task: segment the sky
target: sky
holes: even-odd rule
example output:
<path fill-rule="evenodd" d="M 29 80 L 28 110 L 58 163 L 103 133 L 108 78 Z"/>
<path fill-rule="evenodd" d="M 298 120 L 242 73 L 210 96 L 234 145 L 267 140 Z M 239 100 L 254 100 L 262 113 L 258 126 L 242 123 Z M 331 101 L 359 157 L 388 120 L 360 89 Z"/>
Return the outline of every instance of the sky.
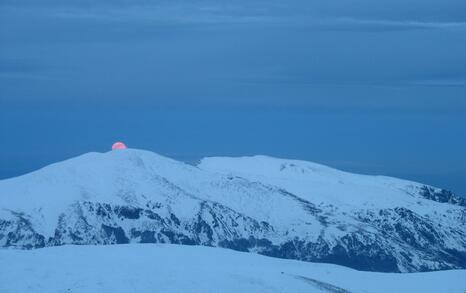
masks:
<path fill-rule="evenodd" d="M 205 156 L 241 156 L 258 154 L 313 161 L 352 172 L 401 177 L 441 187 L 466 196 L 466 2 L 462 0 L 349 1 L 255 0 L 131 1 L 37 0 L 3 0 L 0 7 L 0 178 L 14 177 L 62 160 L 92 151 L 106 152 L 116 140 L 124 141 L 129 147 L 149 150 L 193 164 Z"/>

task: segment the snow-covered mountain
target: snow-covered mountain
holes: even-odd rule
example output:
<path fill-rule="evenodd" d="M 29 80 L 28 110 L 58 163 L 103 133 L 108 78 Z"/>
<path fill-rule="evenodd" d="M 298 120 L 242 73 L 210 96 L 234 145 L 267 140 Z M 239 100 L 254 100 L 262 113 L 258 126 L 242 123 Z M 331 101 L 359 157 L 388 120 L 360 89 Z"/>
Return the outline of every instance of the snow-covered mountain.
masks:
<path fill-rule="evenodd" d="M 65 246 L 26 251 L 12 250 L 0 250 L 0 263 L 9 265 L 0 265 L 0 292 L 5 293 L 31 292 L 40 293 L 60 292 L 85 293 L 99 293 L 103 292 L 122 293 L 134 292 L 141 293 L 163 292 L 168 293 L 219 293 L 255 292 L 260 293 L 272 292 L 281 293 L 345 293 L 356 292 L 375 293 L 412 292 L 435 293 L 443 292 L 456 293 L 464 293 L 466 289 L 466 270 L 455 270 L 435 272 L 405 274 L 362 272 L 335 265 L 307 263 L 291 260 L 280 259 L 216 248 L 163 244 L 132 245 L 96 246 Z"/>
<path fill-rule="evenodd" d="M 339 264 L 362 270 L 397 272 L 410 272 L 458 268 L 466 268 L 466 201 L 447 191 L 417 183 L 386 177 L 351 174 L 313 163 L 260 156 L 239 158 L 205 158 L 196 167 L 146 151 L 128 149 L 102 153 L 91 153 L 49 166 L 24 176 L 0 181 L 0 247 L 27 249 L 68 244 L 172 243 L 194 245 L 217 246 L 283 258 Z"/>

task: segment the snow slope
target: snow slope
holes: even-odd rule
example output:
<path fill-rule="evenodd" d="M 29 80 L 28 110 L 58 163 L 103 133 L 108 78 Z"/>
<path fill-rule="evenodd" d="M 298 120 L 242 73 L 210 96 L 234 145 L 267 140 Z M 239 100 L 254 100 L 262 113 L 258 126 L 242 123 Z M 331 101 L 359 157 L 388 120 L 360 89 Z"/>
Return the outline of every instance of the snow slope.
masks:
<path fill-rule="evenodd" d="M 418 183 L 390 177 L 353 174 L 310 162 L 294 160 L 281 159 L 265 156 L 231 158 L 225 157 L 214 157 L 202 159 L 199 165 L 201 169 L 240 176 L 248 179 L 281 187 L 293 193 L 298 194 L 307 200 L 324 204 L 335 204 L 341 207 L 359 209 L 363 207 L 393 208 L 401 205 L 421 213 L 427 213 L 430 206 L 421 205 L 417 202 L 421 200 L 416 196 L 407 196 L 408 192 L 414 194 L 426 185 Z M 439 203 L 435 208 L 441 208 L 446 206 Z"/>
<path fill-rule="evenodd" d="M 128 149 L 102 153 L 91 153 L 49 166 L 27 175 L 0 181 L 0 247 L 21 248 L 27 249 L 68 244 L 176 243 L 217 246 L 284 258 L 341 264 L 362 270 L 408 272 L 457 268 L 466 268 L 466 203 L 460 198 L 446 191 L 421 184 L 387 177 L 355 175 L 308 162 L 278 159 L 261 156 L 241 158 L 206 158 L 196 167 L 146 151 Z"/>
<path fill-rule="evenodd" d="M 405 274 L 361 272 L 335 265 L 316 264 L 280 259 L 216 248 L 174 245 L 161 245 L 147 244 L 142 245 L 90 246 L 63 246 L 30 251 L 8 250 L 0 250 L 0 263 L 9 265 L 0 265 L 0 293 L 18 293 L 27 292 L 44 293 L 57 292 L 90 293 L 111 292 L 118 293 L 181 292 L 185 293 L 194 292 L 212 293 L 223 292 L 278 292 L 288 293 L 337 292 L 374 292 L 381 293 L 386 292 L 463 293 L 466 289 L 466 270 Z"/>

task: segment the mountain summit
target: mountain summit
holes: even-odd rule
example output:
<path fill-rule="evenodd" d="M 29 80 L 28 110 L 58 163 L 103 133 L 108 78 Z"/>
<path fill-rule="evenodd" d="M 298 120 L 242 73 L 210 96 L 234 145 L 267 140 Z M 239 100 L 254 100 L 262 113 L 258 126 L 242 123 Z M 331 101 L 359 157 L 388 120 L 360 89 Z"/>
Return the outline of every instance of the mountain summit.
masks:
<path fill-rule="evenodd" d="M 23 176 L 0 181 L 0 247 L 28 249 L 68 244 L 173 243 L 192 245 L 217 246 L 283 258 L 340 264 L 361 270 L 403 272 L 466 268 L 466 201 L 448 191 L 417 183 L 388 177 L 351 174 L 314 163 L 261 156 L 234 158 L 204 158 L 196 167 L 143 150 L 122 149 L 105 153 L 90 153 L 52 165 Z"/>

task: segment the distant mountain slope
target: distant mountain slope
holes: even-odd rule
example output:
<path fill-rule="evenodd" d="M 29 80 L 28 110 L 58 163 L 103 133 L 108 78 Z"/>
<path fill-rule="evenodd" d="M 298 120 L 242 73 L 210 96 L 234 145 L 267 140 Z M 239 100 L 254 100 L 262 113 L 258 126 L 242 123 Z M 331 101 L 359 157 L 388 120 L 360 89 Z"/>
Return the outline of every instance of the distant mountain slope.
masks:
<path fill-rule="evenodd" d="M 180 243 L 178 244 L 217 246 L 279 257 L 309 261 L 335 263 L 362 270 L 398 272 L 410 272 L 458 268 L 466 268 L 466 209 L 464 200 L 446 191 L 416 183 L 387 177 L 355 175 L 309 162 L 277 159 L 261 156 L 242 158 L 206 158 L 196 167 L 145 151 L 128 149 L 106 153 L 91 153 L 52 165 L 21 177 L 0 181 L 0 246 L 26 249 L 67 244 Z"/>
<path fill-rule="evenodd" d="M 215 248 L 174 245 L 116 245 L 107 247 L 97 246 L 63 246 L 30 251 L 6 250 L 0 251 L 0 262 L 9 266 L 0 266 L 0 292 L 5 293 L 30 292 L 43 293 L 57 292 L 90 293 L 106 292 L 121 293 L 133 292 L 144 293 L 160 292 L 169 293 L 173 292 L 196 293 L 238 292 L 329 293 L 342 293 L 357 292 L 376 293 L 411 292 L 436 293 L 440 292 L 463 293 L 466 289 L 466 270 L 405 274 L 383 274 L 368 272 L 361 272 L 335 265 L 307 263 L 289 260 L 279 259 Z"/>

